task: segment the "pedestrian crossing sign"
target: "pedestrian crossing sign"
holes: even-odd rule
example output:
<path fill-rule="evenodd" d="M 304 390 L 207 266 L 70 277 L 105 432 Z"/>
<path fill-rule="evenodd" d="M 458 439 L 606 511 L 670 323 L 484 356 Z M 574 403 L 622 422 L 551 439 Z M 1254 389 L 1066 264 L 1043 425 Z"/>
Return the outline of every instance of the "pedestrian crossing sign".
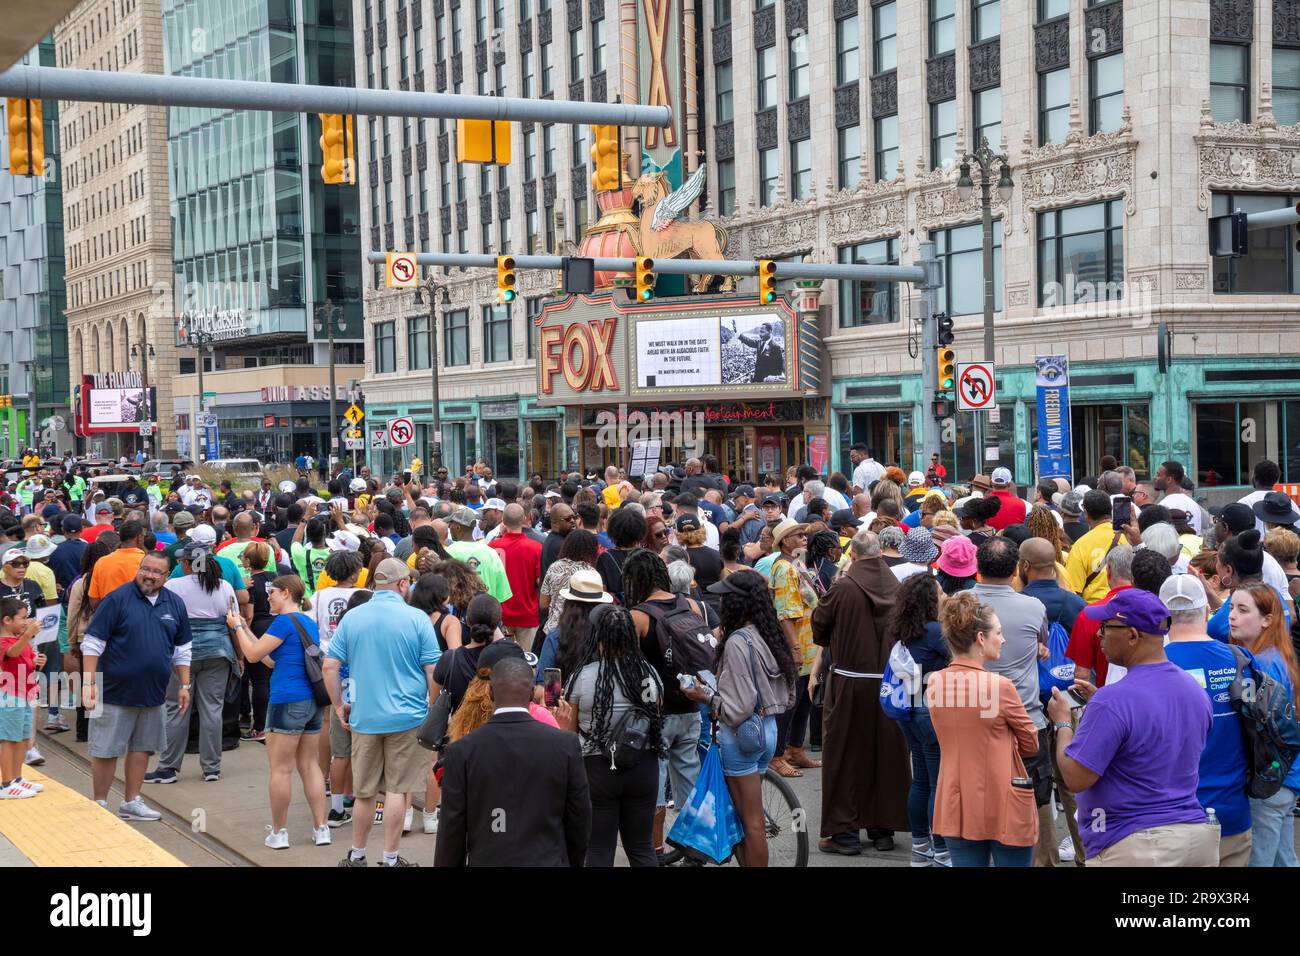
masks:
<path fill-rule="evenodd" d="M 355 426 L 360 424 L 364 417 L 364 413 L 356 404 L 352 404 L 344 413 L 344 418 Z"/>

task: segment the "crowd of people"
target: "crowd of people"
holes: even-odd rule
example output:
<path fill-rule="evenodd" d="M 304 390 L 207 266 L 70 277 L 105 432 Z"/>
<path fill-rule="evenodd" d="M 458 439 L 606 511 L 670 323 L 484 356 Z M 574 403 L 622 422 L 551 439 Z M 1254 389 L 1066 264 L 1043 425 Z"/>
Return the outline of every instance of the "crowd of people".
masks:
<path fill-rule="evenodd" d="M 29 800 L 41 792 L 21 768 L 41 763 L 32 714 L 45 707 L 45 733 L 73 732 L 90 747 L 93 798 L 104 806 L 122 760 L 125 820 L 160 820 L 143 789 L 180 780 L 189 753 L 204 781 L 220 784 L 222 753 L 242 740 L 267 746 L 270 849 L 287 848 L 294 774 L 300 778 L 317 846 L 350 825 L 350 845 L 339 866 L 366 866 L 372 828 L 382 826 L 382 866 L 407 866 L 400 840 L 416 826 L 437 837 L 437 865 L 613 865 L 618 845 L 631 866 L 660 866 L 668 846 L 670 805 L 681 807 L 700 777 L 702 756 L 714 745 L 744 837 L 733 849 L 742 866 L 766 866 L 762 776 L 821 774 L 820 851 L 847 855 L 894 850 L 894 833 L 909 831 L 912 866 L 1117 865 L 1296 865 L 1293 826 L 1300 766 L 1262 793 L 1230 691 L 1240 672 L 1292 696 L 1297 685 L 1300 511 L 1278 491 L 1276 464 L 1259 462 L 1254 493 L 1209 515 L 1177 462 L 1163 462 L 1149 484 L 1112 460 L 1077 483 L 1044 480 L 1022 497 L 1005 467 L 961 484 L 879 463 L 855 445 L 852 474 L 819 475 L 808 465 L 765 477 L 761 487 L 727 479 L 709 455 L 632 480 L 617 468 L 524 483 L 495 478 L 481 461 L 464 476 L 348 473 L 239 490 L 180 473 L 132 479 L 116 498 L 93 492 L 76 468 L 28 478 L 0 501 L 0 654 L 10 706 L 0 707 L 0 797 Z M 881 708 L 882 679 L 903 660 L 917 689 L 905 720 Z M 37 673 L 82 675 L 81 698 L 66 719 L 57 699 L 38 699 Z M 61 605 L 58 643 L 36 643 L 39 609 Z"/>

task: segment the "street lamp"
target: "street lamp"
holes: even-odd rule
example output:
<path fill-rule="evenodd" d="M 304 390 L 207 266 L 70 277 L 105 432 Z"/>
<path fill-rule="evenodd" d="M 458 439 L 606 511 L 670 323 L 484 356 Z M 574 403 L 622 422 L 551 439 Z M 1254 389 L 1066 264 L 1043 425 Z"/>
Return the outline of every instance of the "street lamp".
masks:
<path fill-rule="evenodd" d="M 338 447 L 338 419 L 336 407 L 337 400 L 335 371 L 336 363 L 334 334 L 336 325 L 340 333 L 346 330 L 346 319 L 340 308 L 328 298 L 317 308 L 313 326 L 316 333 L 326 332 L 328 339 L 329 365 L 329 393 L 330 447 L 327 458 L 331 467 L 335 464 L 335 453 Z M 336 323 L 335 315 L 339 316 Z"/>
<path fill-rule="evenodd" d="M 154 433 L 155 416 L 150 397 L 149 384 L 149 363 L 157 357 L 152 344 L 131 343 L 129 351 L 132 360 L 138 356 L 141 360 L 142 378 L 146 408 L 146 416 L 151 427 L 150 436 L 144 438 L 141 446 L 147 448 L 151 443 L 149 439 Z"/>
<path fill-rule="evenodd" d="M 450 303 L 448 282 L 438 280 L 433 270 L 428 270 L 424 278 L 414 292 L 413 303 L 418 306 L 423 304 L 422 292 L 428 296 L 430 317 L 430 352 L 432 396 L 429 465 L 427 473 L 432 476 L 441 465 L 441 444 L 438 437 L 440 432 L 438 339 L 437 304 L 439 299 L 444 306 Z"/>
<path fill-rule="evenodd" d="M 39 434 L 37 428 L 37 417 L 36 374 L 46 374 L 51 370 L 47 365 L 30 360 L 20 362 L 27 373 L 28 379 L 28 447 L 39 450 Z"/>
<path fill-rule="evenodd" d="M 956 187 L 959 198 L 965 202 L 973 194 L 972 162 L 978 167 L 981 176 L 980 183 L 983 233 L 984 317 L 984 360 L 991 363 L 994 358 L 994 292 L 991 187 L 994 164 L 1000 164 L 997 192 L 1004 203 L 1009 202 L 1014 188 L 1009 160 L 1005 154 L 994 153 L 985 137 L 981 137 L 980 144 L 973 153 L 968 153 L 963 157 Z"/>
<path fill-rule="evenodd" d="M 199 450 L 199 418 L 206 413 L 206 395 L 204 387 L 204 356 L 213 352 L 210 342 L 215 341 L 215 336 L 211 332 L 200 329 L 194 329 L 191 324 L 187 338 L 197 351 L 198 399 L 198 411 L 194 417 L 193 426 L 193 451 L 195 461 L 203 460 Z"/>

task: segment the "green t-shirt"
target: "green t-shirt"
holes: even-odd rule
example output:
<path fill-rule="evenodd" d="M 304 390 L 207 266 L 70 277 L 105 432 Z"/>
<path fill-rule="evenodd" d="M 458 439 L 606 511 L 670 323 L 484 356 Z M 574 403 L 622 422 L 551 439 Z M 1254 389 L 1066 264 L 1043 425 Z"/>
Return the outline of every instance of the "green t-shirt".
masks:
<path fill-rule="evenodd" d="M 75 475 L 70 482 L 65 481 L 65 485 L 68 489 L 70 499 L 79 502 L 84 498 L 84 493 L 87 486 L 86 480 L 79 475 Z"/>
<path fill-rule="evenodd" d="M 327 548 L 312 548 L 300 542 L 293 542 L 291 546 L 291 556 L 293 567 L 305 583 L 307 596 L 313 594 L 315 590 L 315 583 L 324 569 L 325 563 L 330 553 Z"/>
<path fill-rule="evenodd" d="M 228 558 L 236 564 L 242 571 L 244 567 L 241 557 L 244 551 L 251 542 L 236 542 L 221 549 L 220 555 Z M 273 551 L 268 557 L 265 567 L 260 570 L 274 574 L 277 570 Z"/>
<path fill-rule="evenodd" d="M 506 603 L 513 595 L 503 563 L 497 551 L 484 541 L 454 541 L 446 549 L 450 556 L 467 564 L 475 570 L 489 593 L 501 603 Z"/>

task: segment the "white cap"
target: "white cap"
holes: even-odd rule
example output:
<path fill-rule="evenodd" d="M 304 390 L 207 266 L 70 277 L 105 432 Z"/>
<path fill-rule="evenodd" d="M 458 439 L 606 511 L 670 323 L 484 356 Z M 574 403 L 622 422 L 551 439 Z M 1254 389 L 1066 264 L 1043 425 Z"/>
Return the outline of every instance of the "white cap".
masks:
<path fill-rule="evenodd" d="M 504 511 L 505 505 L 503 500 L 499 498 L 489 498 L 484 504 L 482 510 L 493 510 Z"/>
<path fill-rule="evenodd" d="M 278 486 L 278 490 L 283 493 L 291 493 L 295 491 L 297 487 L 296 482 L 287 479 L 280 482 Z"/>
<path fill-rule="evenodd" d="M 1005 467 L 995 468 L 990 476 L 993 486 L 1008 486 L 1012 484 L 1013 478 L 1009 469 Z"/>
<path fill-rule="evenodd" d="M 342 551 L 357 552 L 360 547 L 360 539 L 354 534 L 345 530 L 339 530 L 330 535 L 326 540 L 327 547 L 331 551 Z"/>
<path fill-rule="evenodd" d="M 0 563 L 6 565 L 13 561 L 20 559 L 29 559 L 29 557 L 23 548 L 10 548 L 5 551 L 0 559 Z"/>
<path fill-rule="evenodd" d="M 349 490 L 355 493 L 360 493 L 366 490 L 367 485 L 364 479 L 358 478 L 353 478 L 349 484 Z"/>
<path fill-rule="evenodd" d="M 209 525 L 197 525 L 190 529 L 187 537 L 190 542 L 198 544 L 202 544 L 211 546 L 216 544 L 216 533 L 214 528 Z"/>
<path fill-rule="evenodd" d="M 919 487 L 925 484 L 925 478 L 924 474 L 918 471 L 912 471 L 908 477 L 908 483 L 909 487 Z"/>
<path fill-rule="evenodd" d="M 1170 576 L 1162 583 L 1159 594 L 1160 601 L 1172 612 L 1196 610 L 1208 608 L 1208 599 L 1203 585 L 1198 578 L 1190 574 L 1175 574 Z"/>

